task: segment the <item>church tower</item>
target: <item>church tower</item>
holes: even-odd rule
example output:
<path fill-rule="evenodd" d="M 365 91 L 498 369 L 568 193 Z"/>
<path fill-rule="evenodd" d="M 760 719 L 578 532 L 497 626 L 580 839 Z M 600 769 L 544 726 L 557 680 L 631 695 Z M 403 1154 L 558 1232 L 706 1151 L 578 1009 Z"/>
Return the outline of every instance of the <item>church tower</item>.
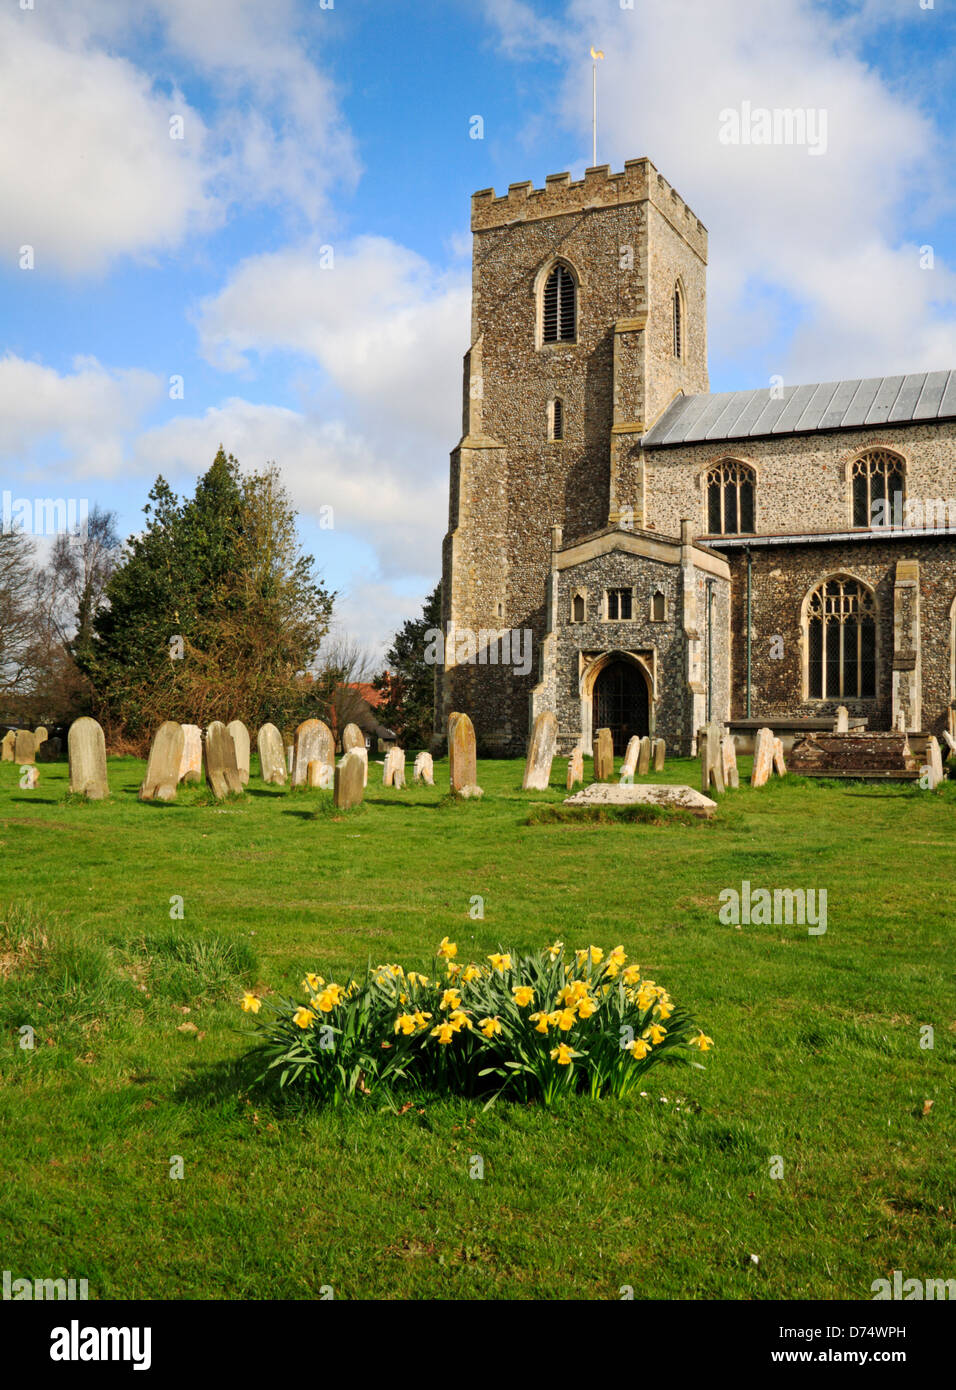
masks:
<path fill-rule="evenodd" d="M 473 275 L 471 346 L 464 360 L 463 438 L 451 455 L 449 528 L 443 550 L 443 615 L 446 660 L 437 687 L 436 718 L 439 733 L 453 708 L 469 712 L 487 752 L 513 754 L 525 750 L 532 688 L 541 677 L 543 644 L 549 625 L 547 588 L 553 550 L 610 527 L 647 528 L 642 437 L 677 395 L 708 391 L 706 344 L 706 229 L 647 159 L 627 161 L 623 173 L 611 174 L 609 166 L 591 167 L 577 183 L 566 173 L 549 176 L 543 189 L 514 183 L 503 198 L 486 189 L 472 197 Z"/>

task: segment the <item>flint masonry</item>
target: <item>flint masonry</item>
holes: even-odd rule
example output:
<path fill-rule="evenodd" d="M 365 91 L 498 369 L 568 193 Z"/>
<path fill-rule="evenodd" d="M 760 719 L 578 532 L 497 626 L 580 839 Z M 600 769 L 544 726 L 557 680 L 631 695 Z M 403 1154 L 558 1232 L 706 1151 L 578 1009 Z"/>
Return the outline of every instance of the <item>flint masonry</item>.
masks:
<path fill-rule="evenodd" d="M 832 717 L 840 704 L 874 729 L 952 730 L 956 674 L 956 370 L 709 394 L 706 329 L 707 229 L 648 160 L 627 161 L 621 174 L 596 166 L 575 183 L 567 173 L 550 176 L 541 190 L 525 182 L 475 194 L 471 346 L 463 362 L 463 437 L 451 456 L 449 527 L 442 552 L 445 661 L 435 689 L 438 731 L 454 708 L 470 713 L 487 753 L 523 753 L 533 717 L 544 709 L 556 713 L 562 751 L 580 743 L 589 754 L 595 729 L 609 726 L 619 753 L 632 734 L 654 734 L 685 755 L 695 750 L 696 730 L 707 720 L 768 722 Z M 508 633 L 531 632 L 531 671 L 510 660 Z"/>

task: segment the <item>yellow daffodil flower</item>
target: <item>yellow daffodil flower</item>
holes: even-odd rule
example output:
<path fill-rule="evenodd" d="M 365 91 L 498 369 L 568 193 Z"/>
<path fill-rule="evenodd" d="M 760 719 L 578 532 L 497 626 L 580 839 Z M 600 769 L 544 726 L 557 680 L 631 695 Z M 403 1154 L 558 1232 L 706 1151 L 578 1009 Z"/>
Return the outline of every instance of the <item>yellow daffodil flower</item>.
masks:
<path fill-rule="evenodd" d="M 661 1021 L 665 1021 L 671 1016 L 674 1011 L 674 1006 L 668 997 L 659 1001 L 656 1007 L 656 1011 Z"/>
<path fill-rule="evenodd" d="M 576 1016 L 573 1008 L 566 1008 L 558 1013 L 556 1018 L 557 1026 L 563 1031 L 569 1031 L 574 1025 L 576 1021 Z"/>
<path fill-rule="evenodd" d="M 714 1040 L 710 1037 L 700 1031 L 697 1036 L 690 1040 L 691 1045 L 699 1047 L 702 1052 L 708 1051 L 714 1044 Z"/>
<path fill-rule="evenodd" d="M 516 1003 L 522 1007 L 529 1005 L 532 1001 L 534 996 L 534 990 L 529 986 L 515 986 L 512 990 Z"/>
<path fill-rule="evenodd" d="M 629 986 L 635 985 L 640 982 L 640 967 L 636 963 L 627 967 L 624 971 L 624 983 Z"/>
<path fill-rule="evenodd" d="M 407 976 L 408 982 L 414 986 L 419 985 L 422 987 L 427 987 L 429 983 L 428 978 L 418 972 L 412 971 Z"/>
<path fill-rule="evenodd" d="M 461 984 L 467 985 L 481 977 L 481 971 L 477 965 L 470 963 L 461 971 Z"/>
<path fill-rule="evenodd" d="M 659 1045 L 663 1040 L 666 1035 L 667 1030 L 655 1023 L 645 1030 L 643 1036 L 650 1038 L 652 1045 Z"/>
<path fill-rule="evenodd" d="M 572 1049 L 567 1045 L 562 1043 L 553 1049 L 550 1054 L 551 1059 L 556 1061 L 561 1065 L 570 1065 L 572 1061 Z"/>
<path fill-rule="evenodd" d="M 530 1021 L 536 1023 L 535 1031 L 545 1034 L 547 1033 L 550 1020 L 550 1016 L 545 1012 L 537 1012 L 530 1015 Z"/>
<path fill-rule="evenodd" d="M 299 1007 L 293 1015 L 293 1022 L 301 1029 L 305 1029 L 309 1027 L 316 1017 L 315 1013 L 310 1009 L 303 1007 Z"/>
<path fill-rule="evenodd" d="M 486 1017 L 480 1021 L 479 1027 L 484 1037 L 489 1039 L 502 1032 L 501 1025 L 497 1017 Z"/>
<path fill-rule="evenodd" d="M 241 1006 L 244 1012 L 257 1014 L 261 1007 L 261 1000 L 251 992 L 245 991 L 241 1001 Z"/>
<path fill-rule="evenodd" d="M 635 1040 L 628 1044 L 624 1050 L 628 1051 L 635 1059 L 640 1060 L 647 1056 L 650 1050 L 650 1046 L 643 1038 Z"/>
<path fill-rule="evenodd" d="M 455 1010 L 460 1006 L 461 998 L 459 991 L 450 987 L 443 992 L 440 1002 L 440 1007 L 442 1010 L 449 1009 Z"/>
<path fill-rule="evenodd" d="M 550 946 L 545 949 L 552 962 L 562 955 L 564 948 L 564 943 L 561 941 L 556 941 Z"/>
<path fill-rule="evenodd" d="M 446 1022 L 439 1025 L 431 1030 L 431 1036 L 437 1037 L 440 1044 L 447 1044 L 451 1042 L 456 1030 L 451 1024 Z"/>
<path fill-rule="evenodd" d="M 448 1021 L 457 1031 L 466 1026 L 470 1028 L 472 1026 L 470 1020 L 465 1012 L 460 1009 L 455 1009 L 449 1016 Z"/>
<path fill-rule="evenodd" d="M 592 966 L 600 964 L 604 957 L 603 949 L 591 945 L 589 948 L 575 950 L 575 955 L 579 965 L 583 965 L 587 961 L 589 954 Z"/>
<path fill-rule="evenodd" d="M 324 986 L 325 980 L 319 975 L 312 973 L 307 973 L 302 983 L 302 988 L 307 988 L 314 993 Z"/>
<path fill-rule="evenodd" d="M 503 973 L 511 968 L 511 959 L 510 954 L 493 953 L 487 957 L 493 968 Z"/>
<path fill-rule="evenodd" d="M 448 961 L 446 974 L 448 979 L 456 979 L 462 971 L 462 967 L 457 963 L 453 961 Z"/>
<path fill-rule="evenodd" d="M 413 1016 L 415 1024 L 420 1028 L 423 1028 L 427 1026 L 427 1022 L 432 1018 L 432 1014 L 428 1012 L 417 1011 Z"/>
<path fill-rule="evenodd" d="M 394 1033 L 400 1032 L 406 1036 L 410 1035 L 415 1031 L 416 1023 L 414 1016 L 407 1013 L 403 1013 L 397 1019 L 394 1026 Z"/>
<path fill-rule="evenodd" d="M 597 1012 L 598 1004 L 589 997 L 584 997 L 579 1001 L 577 1006 L 579 1016 L 582 1020 L 588 1018 Z"/>
<path fill-rule="evenodd" d="M 438 956 L 446 958 L 453 958 L 457 953 L 457 945 L 449 941 L 447 936 L 442 939 L 437 952 Z"/>

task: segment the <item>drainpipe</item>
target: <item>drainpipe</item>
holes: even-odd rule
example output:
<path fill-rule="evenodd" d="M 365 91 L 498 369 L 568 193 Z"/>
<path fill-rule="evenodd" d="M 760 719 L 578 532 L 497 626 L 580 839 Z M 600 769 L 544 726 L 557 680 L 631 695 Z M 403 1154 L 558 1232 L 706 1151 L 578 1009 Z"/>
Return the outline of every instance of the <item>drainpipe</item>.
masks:
<path fill-rule="evenodd" d="M 713 621 L 712 617 L 714 590 L 714 579 L 707 579 L 708 598 L 707 619 L 707 665 L 708 669 L 707 686 L 707 722 L 710 723 L 712 718 L 712 693 L 713 689 L 712 670 L 712 637 Z"/>
<path fill-rule="evenodd" d="M 746 694 L 746 718 L 751 719 L 751 668 L 752 624 L 752 553 L 749 545 L 746 550 L 747 562 L 747 628 L 746 643 L 747 665 Z"/>

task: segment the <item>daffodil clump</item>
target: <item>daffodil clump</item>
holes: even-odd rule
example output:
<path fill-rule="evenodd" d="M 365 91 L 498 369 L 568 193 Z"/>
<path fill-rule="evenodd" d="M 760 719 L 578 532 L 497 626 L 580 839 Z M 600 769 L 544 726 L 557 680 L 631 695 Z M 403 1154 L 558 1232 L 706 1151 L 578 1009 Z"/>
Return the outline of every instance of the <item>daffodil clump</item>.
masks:
<path fill-rule="evenodd" d="M 404 1090 L 472 1095 L 505 1092 L 517 1099 L 551 1102 L 563 1091 L 624 1098 L 652 1066 L 665 1061 L 685 1063 L 714 1043 L 671 998 L 666 989 L 645 977 L 620 946 L 608 952 L 594 945 L 567 952 L 560 941 L 535 954 L 500 950 L 477 962 L 459 962 L 457 945 L 444 937 L 428 975 L 391 963 L 367 968 L 364 977 L 341 984 L 309 972 L 302 981 L 302 998 L 265 1002 L 271 1017 L 261 1018 L 263 1000 L 248 991 L 239 1003 L 253 1021 L 259 1054 L 267 1064 L 262 1077 L 277 1076 L 280 1086 L 305 1085 L 328 1102 L 359 1095 L 392 1095 Z"/>

